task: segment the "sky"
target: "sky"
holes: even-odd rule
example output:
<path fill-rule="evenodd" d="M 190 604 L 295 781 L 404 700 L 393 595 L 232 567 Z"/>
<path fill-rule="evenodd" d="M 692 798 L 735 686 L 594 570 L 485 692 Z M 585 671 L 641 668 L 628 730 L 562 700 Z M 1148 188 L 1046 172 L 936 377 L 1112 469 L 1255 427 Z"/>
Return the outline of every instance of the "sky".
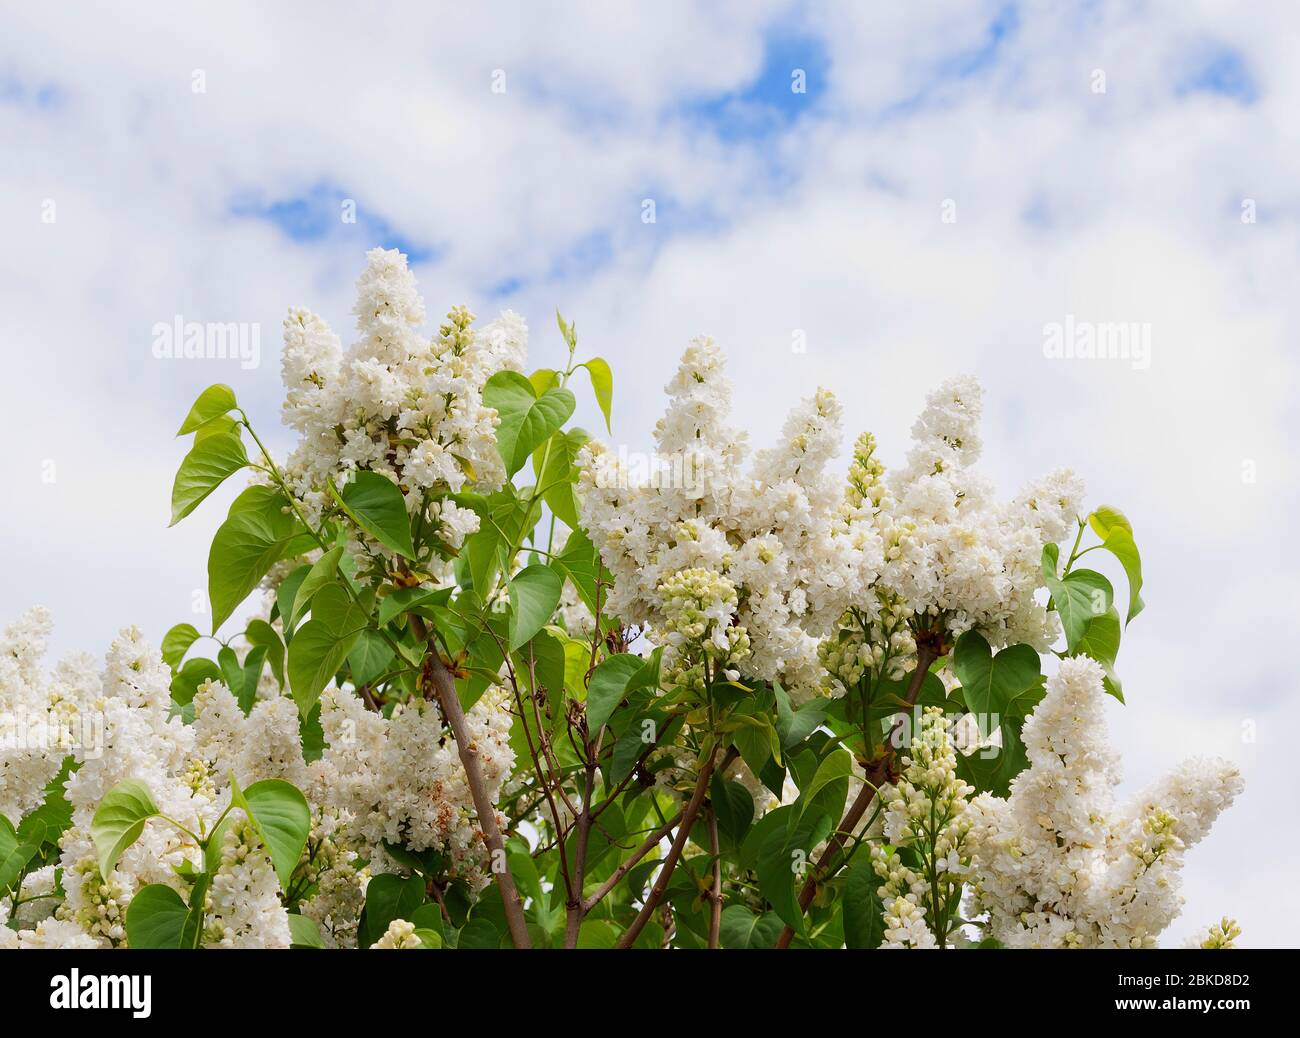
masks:
<path fill-rule="evenodd" d="M 464 302 L 484 319 L 511 307 L 530 321 L 534 367 L 564 360 L 554 311 L 576 321 L 581 355 L 604 355 L 615 369 L 613 444 L 645 451 L 677 358 L 692 335 L 711 334 L 728 353 L 738 420 L 759 446 L 773 441 L 786 410 L 824 384 L 844 402 L 847 438 L 872 429 L 887 463 L 900 463 L 924 395 L 953 373 L 977 374 L 985 388 L 984 467 L 1007 496 L 1043 471 L 1068 464 L 1087 479 L 1090 501 L 1126 511 L 1144 555 L 1147 609 L 1127 630 L 1119 663 L 1129 703 L 1107 707 L 1114 740 L 1125 756 L 1125 791 L 1136 791 L 1192 752 L 1239 761 L 1248 790 L 1186 862 L 1184 914 L 1164 937 L 1174 945 L 1226 913 L 1240 919 L 1250 946 L 1296 945 L 1299 780 L 1291 761 L 1300 715 L 1288 662 L 1297 644 L 1297 568 L 1288 549 L 1298 500 L 1294 452 L 1300 257 L 1300 63 L 1293 61 L 1300 6 L 1243 2 L 801 4 L 752 1 L 708 4 L 305 4 L 8 5 L 0 15 L 0 368 L 9 445 L 2 457 L 6 575 L 0 590 L 0 623 L 41 602 L 56 615 L 55 651 L 103 651 L 118 628 L 134 622 L 155 638 L 202 607 L 207 548 L 233 487 L 169 531 L 170 482 L 186 447 L 173 434 L 194 396 L 210 382 L 228 383 L 274 450 L 291 446 L 279 422 L 279 327 L 289 305 L 315 309 L 348 339 L 354 281 L 375 244 L 408 253 L 432 315 Z M 181 318 L 257 329 L 260 361 L 156 358 L 154 327 Z M 1115 357 L 1078 356 L 1089 335 L 1124 325 L 1134 336 Z M 586 398 L 577 417 L 594 431 L 601 418 Z"/>

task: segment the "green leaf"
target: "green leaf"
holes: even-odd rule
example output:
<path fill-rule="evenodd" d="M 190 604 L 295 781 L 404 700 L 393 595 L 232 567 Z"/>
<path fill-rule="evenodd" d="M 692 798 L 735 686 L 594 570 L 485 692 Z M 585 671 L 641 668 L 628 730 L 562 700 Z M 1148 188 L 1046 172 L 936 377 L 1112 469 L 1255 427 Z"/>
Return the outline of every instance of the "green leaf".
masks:
<path fill-rule="evenodd" d="M 444 919 L 441 906 L 435 902 L 426 901 L 406 918 L 419 930 L 428 930 L 445 937 L 450 922 Z M 436 874 L 446 869 L 443 859 L 439 858 L 438 870 L 430 870 Z M 449 887 L 447 893 L 444 893 L 444 900 L 448 900 L 448 895 L 453 888 Z"/>
<path fill-rule="evenodd" d="M 318 924 L 315 920 L 296 913 L 289 913 L 288 917 L 291 939 L 291 948 L 304 948 L 321 949 L 325 947 Z"/>
<path fill-rule="evenodd" d="M 773 690 L 776 696 L 778 710 L 777 729 L 783 750 L 789 750 L 803 741 L 823 724 L 834 701 L 826 698 L 811 699 L 797 710 L 792 709 L 787 694 L 779 684 L 773 683 Z"/>
<path fill-rule="evenodd" d="M 579 504 L 575 487 L 580 474 L 576 462 L 578 453 L 589 440 L 588 434 L 579 427 L 568 430 L 559 430 L 534 451 L 532 458 L 536 481 L 544 500 L 556 517 L 571 529 L 577 529 L 579 524 Z"/>
<path fill-rule="evenodd" d="M 287 625 L 291 630 L 306 612 L 315 594 L 324 587 L 333 582 L 344 548 L 339 544 L 323 554 L 312 566 L 296 590 L 293 600 L 292 613 L 288 619 Z"/>
<path fill-rule="evenodd" d="M 185 947 L 186 924 L 191 909 L 174 889 L 162 884 L 150 884 L 140 889 L 132 898 L 126 912 L 127 945 L 136 949 L 177 949 Z"/>
<path fill-rule="evenodd" d="M 1052 596 L 1052 602 L 1061 620 L 1066 637 L 1068 649 L 1073 652 L 1090 620 L 1108 610 L 1113 602 L 1113 590 L 1108 580 L 1102 574 L 1087 569 L 1071 571 L 1064 579 L 1057 575 L 1058 547 L 1052 543 L 1043 548 L 1042 569 L 1044 581 Z"/>
<path fill-rule="evenodd" d="M 847 751 L 837 748 L 820 761 L 812 779 L 806 789 L 801 789 L 799 800 L 802 813 L 819 812 L 839 818 L 843 813 L 852 767 L 852 757 Z"/>
<path fill-rule="evenodd" d="M 1092 618 L 1085 629 L 1072 655 L 1086 655 L 1097 661 L 1105 672 L 1104 686 L 1106 691 L 1123 703 L 1124 699 L 1121 684 L 1114 669 L 1120 644 L 1122 627 L 1118 612 L 1113 606 L 1106 613 Z"/>
<path fill-rule="evenodd" d="M 989 792 L 1004 798 L 1009 795 L 1011 781 L 1029 765 L 1021 734 L 1023 718 L 1003 718 L 1001 726 L 1001 746 L 983 747 L 968 755 L 962 754 L 958 756 L 958 775 L 970 784 L 980 793 Z"/>
<path fill-rule="evenodd" d="M 194 658 L 185 662 L 174 676 L 170 686 L 171 697 L 180 707 L 191 703 L 199 685 L 206 681 L 211 680 L 224 683 L 225 677 L 216 663 L 206 658 Z"/>
<path fill-rule="evenodd" d="M 259 583 L 275 562 L 298 553 L 304 545 L 300 539 L 304 531 L 297 521 L 273 506 L 237 512 L 230 516 L 218 530 L 213 540 L 208 560 L 209 594 L 213 611 L 213 628 L 214 633 Z"/>
<path fill-rule="evenodd" d="M 720 942 L 723 949 L 758 949 L 774 947 L 783 927 L 780 917 L 775 912 L 766 912 L 761 915 L 756 914 L 743 905 L 731 905 L 724 908 L 721 917 Z"/>
<path fill-rule="evenodd" d="M 744 762 L 756 776 L 760 774 L 766 765 L 773 760 L 771 739 L 766 726 L 758 718 L 743 718 L 749 722 L 746 726 L 738 729 L 733 736 L 733 741 Z M 743 720 L 738 714 L 736 720 Z"/>
<path fill-rule="evenodd" d="M 552 565 L 569 579 L 583 602 L 594 616 L 598 612 L 597 587 L 598 554 L 586 531 L 578 527 L 572 531 L 558 557 L 552 560 Z"/>
<path fill-rule="evenodd" d="M 396 589 L 381 599 L 377 619 L 378 626 L 384 627 L 393 619 L 403 613 L 416 611 L 423 607 L 433 605 L 445 605 L 452 592 L 451 588 L 432 589 L 420 587 Z"/>
<path fill-rule="evenodd" d="M 367 886 L 363 922 L 358 934 L 359 947 L 367 948 L 381 937 L 394 919 L 410 919 L 425 901 L 425 880 L 417 874 L 407 878 L 389 874 L 382 874 L 372 878 Z"/>
<path fill-rule="evenodd" d="M 348 654 L 348 663 L 353 683 L 357 685 L 368 684 L 385 673 L 395 658 L 394 652 L 382 635 L 373 630 L 363 630 L 356 645 Z"/>
<path fill-rule="evenodd" d="M 305 717 L 299 717 L 299 737 L 305 762 L 309 764 L 321 758 L 326 745 L 323 729 L 320 720 L 320 709 L 319 704 Z"/>
<path fill-rule="evenodd" d="M 549 622 L 560 600 L 563 584 L 561 576 L 545 564 L 533 564 L 523 569 L 511 579 L 509 586 L 509 597 L 511 605 L 509 632 L 509 647 L 513 652 L 527 642 Z"/>
<path fill-rule="evenodd" d="M 312 566 L 304 564 L 290 571 L 281 581 L 276 593 L 276 607 L 282 622 L 286 645 L 291 639 L 293 631 L 288 619 L 293 611 L 297 596 L 297 592 Z"/>
<path fill-rule="evenodd" d="M 355 479 L 344 487 L 341 493 L 331 490 L 349 517 L 369 535 L 391 550 L 409 559 L 416 557 L 411 535 L 409 517 L 402 492 L 394 482 L 379 473 L 363 470 L 358 472 Z"/>
<path fill-rule="evenodd" d="M 164 636 L 161 643 L 161 653 L 164 660 L 173 671 L 178 669 L 185 655 L 194 642 L 201 636 L 199 632 L 193 625 L 186 623 L 174 625 Z"/>
<path fill-rule="evenodd" d="M 56 849 L 62 835 L 72 825 L 72 807 L 66 797 L 66 783 L 74 770 L 75 759 L 71 755 L 64 758 L 58 774 L 45 785 L 43 803 L 23 818 L 17 829 L 18 841 L 37 847 L 49 846 Z"/>
<path fill-rule="evenodd" d="M 172 493 L 172 511 L 170 525 L 173 526 L 190 513 L 227 478 L 247 465 L 248 459 L 243 443 L 236 433 L 209 436 L 196 443 L 184 459 L 175 477 Z"/>
<path fill-rule="evenodd" d="M 621 932 L 617 926 L 606 920 L 588 918 L 581 924 L 576 948 L 590 950 L 612 950 L 617 947 L 617 942 Z"/>
<path fill-rule="evenodd" d="M 484 386 L 483 399 L 485 405 L 496 410 L 501 420 L 497 429 L 497 447 L 510 477 L 522 468 L 533 451 L 569 419 L 577 403 L 568 388 L 550 387 L 539 396 L 528 378 L 517 372 L 507 370 L 495 373 Z"/>
<path fill-rule="evenodd" d="M 554 632 L 558 632 L 559 628 L 548 628 L 539 632 L 516 653 L 516 669 L 530 694 L 544 692 L 550 708 L 554 725 L 562 722 L 565 715 L 562 704 L 565 687 L 565 650 L 559 638 Z M 535 673 L 536 689 L 533 679 Z"/>
<path fill-rule="evenodd" d="M 91 836 L 94 844 L 101 877 L 107 878 L 124 850 L 141 835 L 146 821 L 160 813 L 147 786 L 139 780 L 127 779 L 113 787 L 102 799 L 92 819 Z"/>
<path fill-rule="evenodd" d="M 523 537 L 527 513 L 531 511 L 528 505 L 518 499 L 513 485 L 509 484 L 501 490 L 488 497 L 477 495 L 462 495 L 456 499 L 458 503 L 473 509 L 480 518 L 480 530 L 467 540 L 461 554 L 462 573 L 457 577 L 463 586 L 467 575 L 474 590 L 485 600 L 490 597 L 494 589 L 497 571 L 508 566 L 507 554 Z"/>
<path fill-rule="evenodd" d="M 227 513 L 227 518 L 241 511 L 281 511 L 286 502 L 279 489 L 273 486 L 261 484 L 254 484 L 245 488 L 232 502 Z"/>
<path fill-rule="evenodd" d="M 1129 605 L 1125 623 L 1130 622 L 1145 606 L 1139 594 L 1143 583 L 1141 558 L 1135 542 L 1131 525 L 1122 512 L 1110 506 L 1101 506 L 1088 516 L 1088 523 L 1102 541 L 1102 547 L 1113 555 L 1122 565 L 1129 583 Z"/>
<path fill-rule="evenodd" d="M 602 358 L 596 357 L 580 365 L 588 370 L 593 390 L 602 413 L 605 419 L 608 432 L 612 432 L 611 417 L 613 382 L 612 372 L 608 363 Z"/>
<path fill-rule="evenodd" d="M 218 652 L 217 661 L 221 669 L 223 682 L 238 699 L 241 695 L 244 685 L 244 673 L 237 656 L 233 649 L 228 646 L 222 646 Z"/>
<path fill-rule="evenodd" d="M 256 702 L 258 689 L 268 650 L 263 646 L 254 646 L 246 655 L 242 665 L 241 684 L 238 696 L 238 704 L 246 716 L 250 713 Z"/>
<path fill-rule="evenodd" d="M 571 352 L 576 348 L 576 327 L 574 323 L 566 321 L 560 312 L 557 307 L 556 316 L 557 324 L 565 342 Z"/>
<path fill-rule="evenodd" d="M 341 583 L 327 584 L 311 598 L 312 618 L 300 628 L 289 645 L 289 686 L 302 718 L 310 714 L 322 692 L 341 668 L 370 621 L 366 610 L 355 602 Z M 295 601 L 304 600 L 303 588 L 299 588 Z"/>
<path fill-rule="evenodd" d="M 207 388 L 199 395 L 179 430 L 177 436 L 195 431 L 205 424 L 225 415 L 238 407 L 234 392 L 228 385 L 216 384 Z"/>
<path fill-rule="evenodd" d="M 255 618 L 248 623 L 244 636 L 252 646 L 266 649 L 266 658 L 278 683 L 283 686 L 285 677 L 284 672 L 285 647 L 278 632 L 266 621 Z"/>
<path fill-rule="evenodd" d="M 614 711 L 624 698 L 630 679 L 641 670 L 644 661 L 635 654 L 621 653 L 606 658 L 598 664 L 591 676 L 586 701 L 587 723 L 590 732 L 595 733 L 606 724 Z"/>
<path fill-rule="evenodd" d="M 989 735 L 991 722 L 995 715 L 1001 732 L 1001 747 L 982 747 L 971 754 L 958 757 L 959 773 L 981 792 L 990 791 L 1005 797 L 1011 780 L 1028 764 L 1020 734 L 1024 718 L 1043 696 L 1043 680 L 1039 655 L 1029 646 L 1021 644 L 1007 647 L 994 657 L 988 643 L 978 632 L 970 631 L 959 638 L 953 652 L 953 667 L 962 685 L 961 694 L 968 710 L 975 716 L 982 734 Z"/>
<path fill-rule="evenodd" d="M 311 826 L 310 810 L 303 794 L 289 782 L 277 779 L 261 780 L 242 790 L 232 777 L 232 802 L 245 810 L 269 854 L 282 888 L 286 889 L 307 842 Z"/>
<path fill-rule="evenodd" d="M 212 419 L 194 431 L 194 443 L 198 443 L 209 437 L 236 433 L 239 428 L 239 422 L 231 417 L 225 415 Z"/>
<path fill-rule="evenodd" d="M 44 840 L 45 826 L 41 825 L 38 831 L 25 838 L 21 836 L 5 816 L 0 815 L 0 897 L 9 897 L 19 882 L 29 861 L 38 853 Z"/>
<path fill-rule="evenodd" d="M 302 717 L 307 717 L 319 699 L 321 693 L 341 668 L 360 636 L 360 630 L 341 636 L 323 620 L 312 618 L 298 630 L 288 648 L 288 676 L 292 695 Z"/>
<path fill-rule="evenodd" d="M 559 373 L 553 369 L 541 368 L 531 373 L 528 377 L 534 389 L 535 395 L 539 396 L 553 386 L 559 385 L 560 381 Z"/>
<path fill-rule="evenodd" d="M 804 931 L 805 920 L 798 902 L 798 889 L 802 887 L 807 869 L 812 867 L 809 857 L 811 849 L 826 838 L 834 826 L 828 814 L 809 813 L 800 818 L 792 828 L 783 825 L 768 835 L 759 854 L 756 872 L 761 892 L 784 922 L 800 933 Z"/>
<path fill-rule="evenodd" d="M 710 801 L 717 818 L 720 834 L 737 846 L 741 843 L 753 822 L 755 809 L 752 797 L 746 788 L 738 782 L 715 773 L 710 784 Z"/>
<path fill-rule="evenodd" d="M 349 592 L 348 588 L 341 582 L 332 582 L 319 589 L 312 597 L 310 605 L 312 618 L 324 623 L 340 637 L 356 633 L 368 626 L 370 617 L 367 611 Z M 305 597 L 301 588 L 298 594 L 299 599 Z"/>
<path fill-rule="evenodd" d="M 986 719 L 996 713 L 999 717 L 1024 716 L 1027 710 L 1016 708 L 1021 697 L 1032 696 L 1041 684 L 1041 667 L 1039 655 L 1031 646 L 1021 644 L 1009 646 L 994 656 L 988 642 L 975 630 L 964 633 L 958 640 L 953 651 L 953 666 L 961 685 L 967 710 Z"/>
<path fill-rule="evenodd" d="M 865 850 L 858 854 L 848 869 L 843 898 L 843 919 L 845 946 L 850 949 L 876 949 L 882 943 L 884 935 L 883 907 L 878 894 L 880 879 L 876 874 L 869 854 Z"/>

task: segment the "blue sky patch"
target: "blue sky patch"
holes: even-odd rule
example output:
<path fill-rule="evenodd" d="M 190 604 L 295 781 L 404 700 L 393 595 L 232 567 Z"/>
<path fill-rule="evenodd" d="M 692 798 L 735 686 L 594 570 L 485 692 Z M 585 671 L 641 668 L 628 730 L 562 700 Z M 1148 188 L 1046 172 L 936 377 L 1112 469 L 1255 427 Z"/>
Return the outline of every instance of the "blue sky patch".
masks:
<path fill-rule="evenodd" d="M 766 39 L 762 65 L 756 76 L 743 87 L 710 98 L 688 103 L 682 111 L 687 119 L 709 129 L 724 141 L 763 139 L 786 128 L 811 108 L 825 91 L 829 61 L 824 43 L 816 37 L 774 31 Z"/>
<path fill-rule="evenodd" d="M 1191 70 L 1178 85 L 1178 92 L 1180 96 L 1196 93 L 1209 93 L 1225 97 L 1246 104 L 1254 102 L 1258 96 L 1258 89 L 1243 56 L 1238 52 L 1226 46 L 1216 45 L 1208 48 L 1193 65 Z"/>
<path fill-rule="evenodd" d="M 0 73 L 0 103 L 33 108 L 40 110 L 49 110 L 59 107 L 65 98 L 64 92 L 56 84 L 48 82 L 36 85 L 25 82 L 16 75 L 9 73 Z"/>
<path fill-rule="evenodd" d="M 368 210 L 363 201 L 355 203 L 355 222 L 344 222 L 344 205 L 351 197 L 346 191 L 334 184 L 322 181 L 300 195 L 268 200 L 259 192 L 247 192 L 236 197 L 229 205 L 229 214 L 237 218 L 261 220 L 272 225 L 293 242 L 313 244 L 330 240 L 347 241 L 350 247 L 359 239 L 367 249 L 373 247 L 395 248 L 406 254 L 411 264 L 421 264 L 437 258 L 442 250 L 435 246 L 408 238 L 381 217 Z"/>

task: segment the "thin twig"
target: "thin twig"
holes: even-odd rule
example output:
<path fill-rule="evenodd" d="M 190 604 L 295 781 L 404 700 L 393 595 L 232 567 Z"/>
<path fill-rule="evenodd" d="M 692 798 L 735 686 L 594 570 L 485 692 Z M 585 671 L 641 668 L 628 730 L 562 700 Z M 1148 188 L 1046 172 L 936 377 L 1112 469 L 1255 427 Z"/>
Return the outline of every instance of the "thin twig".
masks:
<path fill-rule="evenodd" d="M 619 940 L 616 946 L 621 949 L 630 948 L 645 927 L 665 893 L 673 872 L 682 854 L 694 823 L 703 805 L 714 769 L 718 748 L 715 744 L 701 767 L 692 796 L 683 813 L 677 834 L 643 906 L 635 919 Z M 733 746 L 723 764 L 724 769 L 730 762 L 736 753 Z"/>
<path fill-rule="evenodd" d="M 708 945 L 710 949 L 720 948 L 720 934 L 722 907 L 722 872 L 717 814 L 715 808 L 710 804 L 707 817 L 709 834 L 710 852 L 713 858 L 712 875 L 712 885 L 710 894 L 711 910 Z"/>
<path fill-rule="evenodd" d="M 900 717 L 890 729 L 882 757 L 872 763 L 867 779 L 816 863 L 799 896 L 800 911 L 805 913 L 815 897 L 819 885 L 829 879 L 834 872 L 835 860 L 876 796 L 878 787 L 887 777 L 895 751 L 895 737 L 905 722 L 905 717 Z M 919 641 L 917 652 L 917 663 L 904 698 L 909 710 L 914 706 L 930 667 L 942 653 L 927 641 Z M 795 934 L 794 928 L 786 924 L 774 946 L 779 949 L 788 948 Z"/>

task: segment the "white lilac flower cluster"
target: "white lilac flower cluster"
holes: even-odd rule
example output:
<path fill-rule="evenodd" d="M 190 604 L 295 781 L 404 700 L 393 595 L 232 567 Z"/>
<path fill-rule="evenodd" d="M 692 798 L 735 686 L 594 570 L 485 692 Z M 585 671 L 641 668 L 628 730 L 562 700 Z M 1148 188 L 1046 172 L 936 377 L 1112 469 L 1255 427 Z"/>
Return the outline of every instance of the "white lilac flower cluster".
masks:
<path fill-rule="evenodd" d="M 366 709 L 361 699 L 349 691 L 329 689 L 321 699 L 321 721 L 329 748 L 315 765 L 308 793 L 345 815 L 374 872 L 400 870 L 379 866 L 389 860 L 384 843 L 402 844 L 414 853 L 432 849 L 446 856 L 452 872 L 477 890 L 488 882 L 485 844 L 456 745 L 448 738 L 436 702 L 417 699 L 395 707 L 390 718 Z M 494 685 L 467 712 L 466 719 L 489 797 L 495 802 L 514 768 L 515 756 L 508 742 L 512 716 L 507 707 L 505 690 Z M 504 827 L 506 819 L 498 813 L 498 823 Z"/>
<path fill-rule="evenodd" d="M 109 790 L 128 778 L 143 782 L 161 812 L 193 833 L 208 833 L 230 801 L 232 774 L 243 787 L 264 779 L 284 779 L 302 789 L 312 811 L 312 832 L 291 886 L 304 896 L 297 910 L 321 923 L 322 938 L 331 946 L 353 946 L 370 871 L 402 871 L 385 852 L 384 841 L 405 842 L 413 851 L 434 848 L 447 854 L 448 871 L 477 889 L 485 883 L 485 852 L 462 767 L 434 706 L 421 701 L 395 711 L 390 720 L 368 711 L 352 692 L 330 689 L 323 699 L 323 723 L 329 743 L 319 759 L 308 763 L 303 756 L 298 715 L 292 699 L 282 696 L 258 699 L 246 717 L 226 685 L 206 681 L 194 694 L 194 723 L 184 723 L 170 697 L 171 671 L 136 628 L 126 628 L 112 644 L 102 674 L 84 653 L 61 663 L 49 678 L 42 673 L 44 642 L 50 628 L 47 613 L 34 609 L 0 639 L 0 688 L 7 708 L 17 708 L 20 689 L 34 705 L 55 703 L 66 725 L 93 719 L 101 738 L 90 747 L 12 748 L 0 762 L 0 784 L 5 816 L 15 823 L 39 804 L 68 754 L 79 765 L 65 784 L 73 822 L 60 839 L 63 898 L 54 897 L 54 865 L 34 871 L 22 882 L 20 915 L 10 920 L 10 901 L 0 902 L 0 947 L 120 947 L 126 944 L 125 912 L 134 894 L 147 884 L 166 884 L 188 899 L 188 876 L 205 868 L 200 846 L 174 826 L 152 818 L 107 876 L 101 875 L 90 828 L 96 810 Z M 205 908 L 205 946 L 287 948 L 291 942 L 287 910 L 269 855 L 241 810 L 229 814 Z M 495 797 L 515 762 L 507 741 L 509 718 L 494 689 L 467 714 L 490 793 Z"/>
<path fill-rule="evenodd" d="M 43 916 L 24 929 L 0 928 L 0 940 L 21 947 L 116 947 L 126 943 L 125 913 L 132 896 L 145 885 L 160 882 L 188 895 L 184 873 L 204 867 L 200 847 L 173 826 L 154 819 L 123 853 L 109 876 L 101 875 L 91 835 L 92 817 L 107 792 L 126 778 L 143 782 L 160 811 L 192 832 L 209 831 L 230 798 L 224 782 L 200 748 L 195 729 L 173 714 L 170 692 L 171 672 L 157 652 L 145 643 L 138 628 L 125 628 L 111 646 L 101 675 L 91 660 L 82 654 L 59 666 L 55 674 L 76 675 L 77 700 L 73 709 L 99 726 L 101 737 L 94 746 L 75 747 L 71 753 L 79 766 L 66 783 L 65 795 L 72 809 L 71 825 L 60 839 L 63 898 L 38 901 Z M 240 835 L 241 849 L 223 857 L 210 890 L 209 941 L 230 946 L 288 947 L 288 919 L 277 898 L 266 901 L 258 870 L 271 868 L 268 854 L 236 812 L 230 831 Z"/>
<path fill-rule="evenodd" d="M 947 720 L 941 707 L 926 707 L 921 717 L 920 726 L 908 752 L 908 762 L 897 782 L 880 787 L 879 800 L 884 812 L 883 830 L 890 849 L 878 844 L 871 848 L 873 867 L 883 883 L 877 892 L 882 900 L 885 922 L 884 947 L 903 948 L 933 947 L 948 941 L 971 861 L 967 838 L 972 825 L 967 808 L 973 788 L 957 776 L 957 756 Z M 919 864 L 916 870 L 906 866 L 896 849 L 900 847 L 911 848 Z"/>
<path fill-rule="evenodd" d="M 819 659 L 824 670 L 827 690 L 834 696 L 856 686 L 867 676 L 873 681 L 881 679 L 900 680 L 911 666 L 916 654 L 916 642 L 910 623 L 912 612 L 894 591 L 881 580 L 877 580 L 865 603 L 856 603 L 840 619 L 836 633 L 819 644 Z M 884 467 L 876 455 L 877 442 L 871 433 L 865 431 L 855 440 L 841 510 L 849 522 L 869 524 L 879 531 L 883 542 L 889 532 L 889 514 L 885 509 L 891 500 L 884 478 Z"/>
<path fill-rule="evenodd" d="M 826 469 L 840 438 L 840 406 L 830 392 L 820 391 L 789 414 L 778 447 L 758 452 L 745 472 L 746 436 L 730 426 L 731 388 L 723 373 L 724 357 L 711 339 L 693 341 L 668 387 L 669 405 L 654 434 L 662 472 L 634 474 L 626 460 L 599 443 L 588 443 L 580 456 L 583 521 L 614 579 L 607 610 L 633 624 L 649 624 L 651 639 L 665 646 L 664 664 L 669 677 L 686 686 L 724 675 L 783 681 L 797 699 L 819 693 L 822 681 L 816 648 L 851 602 L 863 599 L 882 562 L 881 540 L 869 525 L 849 523 L 837 507 L 840 495 Z"/>
<path fill-rule="evenodd" d="M 980 454 L 981 390 L 973 378 L 951 379 L 928 397 L 904 468 L 886 478 L 869 434 L 856 441 L 847 492 L 840 496 L 826 471 L 840 440 L 840 406 L 824 389 L 800 405 L 787 419 L 777 448 L 759 452 L 746 473 L 746 436 L 728 425 L 732 397 L 719 348 L 708 338 L 693 341 L 666 390 L 671 400 L 654 436 L 663 471 L 636 474 L 625 458 L 594 441 L 580 455 L 583 522 L 615 580 L 607 608 L 630 624 L 648 623 L 652 637 L 665 646 L 669 677 L 689 686 L 716 675 L 780 679 L 801 699 L 822 692 L 841 694 L 865 675 L 899 678 L 914 660 L 917 622 L 953 637 L 976 627 L 995 645 L 1021 641 L 1045 650 L 1060 633 L 1056 617 L 1039 598 L 1042 548 L 1069 533 L 1082 503 L 1083 483 L 1067 470 L 1053 473 L 1003 505 L 973 466 Z"/>
<path fill-rule="evenodd" d="M 1048 682 L 1045 696 L 1025 723 L 1022 734 L 1031 766 L 1013 780 L 1009 799 L 984 794 L 971 802 L 973 875 L 971 912 L 987 914 L 987 930 L 1002 944 L 1015 947 L 1151 947 L 1180 910 L 1179 877 L 1184 851 L 1199 841 L 1244 786 L 1236 767 L 1222 760 L 1191 759 L 1127 805 L 1115 806 L 1112 791 L 1119 780 L 1117 757 L 1107 744 L 1102 668 L 1089 658 L 1062 659 L 1059 671 Z"/>
<path fill-rule="evenodd" d="M 978 431 L 983 392 L 975 378 L 963 377 L 946 381 L 928 399 L 912 429 L 913 441 L 905 467 L 889 476 L 877 506 L 886 546 L 882 581 L 911 614 L 936 616 L 954 638 L 974 627 L 994 645 L 1026 643 L 1045 651 L 1060 634 L 1057 619 L 1033 593 L 1042 585 L 1040 564 L 1043 546 L 1062 540 L 1073 528 L 1085 494 L 1081 479 L 1062 469 L 1025 488 L 1009 505 L 996 501 L 991 484 L 973 468 L 983 446 Z"/>
<path fill-rule="evenodd" d="M 1201 935 L 1189 942 L 1189 946 L 1194 948 L 1212 950 L 1237 948 L 1236 939 L 1241 936 L 1242 930 L 1236 920 L 1225 916 L 1218 922 L 1213 924 Z"/>
<path fill-rule="evenodd" d="M 416 928 L 413 923 L 402 919 L 394 919 L 389 925 L 384 934 L 371 946 L 375 949 L 418 949 L 423 947 L 421 940 L 416 934 Z"/>
<path fill-rule="evenodd" d="M 47 610 L 37 606 L 6 627 L 0 638 L 0 814 L 14 822 L 42 803 L 45 787 L 58 773 L 64 758 L 84 736 L 79 705 L 96 682 L 93 663 L 87 656 L 76 656 L 64 661 L 48 676 L 43 672 L 42 662 L 53 623 Z"/>
<path fill-rule="evenodd" d="M 357 286 L 356 314 L 359 339 L 345 351 L 325 320 L 303 309 L 291 310 L 284 324 L 282 376 L 286 390 L 283 418 L 301 437 L 285 468 L 285 476 L 313 526 L 331 501 L 330 485 L 340 490 L 356 470 L 378 471 L 402 489 L 410 515 L 422 514 L 450 553 L 477 529 L 478 515 L 446 498 L 470 483 L 487 493 L 502 486 L 506 475 L 495 445 L 496 412 L 483 404 L 482 389 L 490 375 L 502 370 L 520 370 L 526 354 L 527 328 L 521 318 L 509 311 L 479 330 L 472 328 L 473 315 L 461 306 L 451 311 L 433 339 L 421 333 L 425 309 L 405 257 L 396 250 L 373 249 Z M 378 558 L 390 554 L 383 545 L 368 542 L 353 547 Z"/>

